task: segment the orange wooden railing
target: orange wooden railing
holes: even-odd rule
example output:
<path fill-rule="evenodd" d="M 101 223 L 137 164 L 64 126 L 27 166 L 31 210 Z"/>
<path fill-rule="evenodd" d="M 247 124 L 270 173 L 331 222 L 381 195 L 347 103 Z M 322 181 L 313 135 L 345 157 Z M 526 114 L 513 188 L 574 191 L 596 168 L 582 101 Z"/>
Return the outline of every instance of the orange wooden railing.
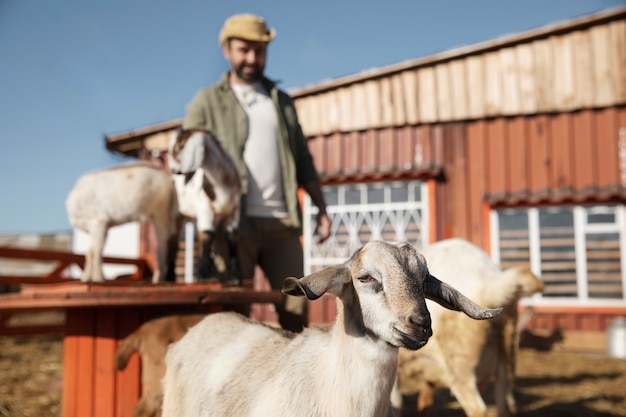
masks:
<path fill-rule="evenodd" d="M 72 265 L 76 265 L 82 269 L 84 268 L 85 260 L 84 255 L 67 252 L 36 249 L 10 248 L 0 248 L 0 258 L 7 258 L 19 260 L 46 261 L 55 261 L 59 263 L 54 269 L 45 275 L 34 276 L 12 275 L 7 275 L 0 271 L 0 285 L 43 284 L 49 284 L 59 282 L 66 282 L 73 279 L 66 274 L 66 269 Z M 138 268 L 135 273 L 128 277 L 131 279 L 141 279 L 151 274 L 150 268 L 145 258 L 139 258 L 133 259 L 129 258 L 103 257 L 103 263 L 134 265 Z"/>
<path fill-rule="evenodd" d="M 75 278 L 70 277 L 67 271 L 68 267 L 75 265 L 83 270 L 85 262 L 84 255 L 60 251 L 33 249 L 0 247 L 0 258 L 24 261 L 30 261 L 34 263 L 51 262 L 56 264 L 50 272 L 38 275 L 19 275 L 8 273 L 0 269 L 0 287 L 16 290 L 24 286 L 43 286 L 47 284 L 78 282 Z M 32 317 L 38 314 L 42 316 L 41 309 L 50 312 L 56 311 L 65 313 L 63 309 L 52 307 L 41 308 L 36 310 L 29 310 L 26 301 L 24 309 L 7 308 L 12 300 L 8 297 L 0 297 L 0 335 L 11 335 L 60 333 L 65 330 L 65 323 L 56 321 L 42 324 L 15 325 L 17 315 L 27 313 Z M 136 265 L 136 271 L 131 275 L 119 277 L 123 280 L 139 280 L 150 275 L 151 271 L 146 260 L 141 258 L 136 259 L 109 257 L 103 257 L 103 263 L 132 265 Z"/>

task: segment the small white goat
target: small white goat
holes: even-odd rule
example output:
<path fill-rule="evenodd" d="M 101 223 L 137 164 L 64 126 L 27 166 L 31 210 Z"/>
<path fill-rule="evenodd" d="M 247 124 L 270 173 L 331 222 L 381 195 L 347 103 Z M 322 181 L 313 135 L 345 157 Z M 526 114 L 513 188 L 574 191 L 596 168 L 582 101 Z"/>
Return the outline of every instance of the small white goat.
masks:
<path fill-rule="evenodd" d="M 395 380 L 399 346 L 414 350 L 424 346 L 432 334 L 430 315 L 426 307 L 425 296 L 448 308 L 462 311 L 476 320 L 496 317 L 502 309 L 486 309 L 474 303 L 453 288 L 430 275 L 425 260 L 408 244 L 395 244 L 373 241 L 358 250 L 343 264 L 321 270 L 299 279 L 287 278 L 283 285 L 283 293 L 315 300 L 327 292 L 337 296 L 337 319 L 330 329 L 307 328 L 301 333 L 295 334 L 255 322 L 235 313 L 219 313 L 210 315 L 190 330 L 180 341 L 170 345 L 166 357 L 166 373 L 164 379 L 163 417 L 221 416 L 262 416 L 283 417 L 306 416 L 326 417 L 347 416 L 378 417 L 391 415 L 390 394 Z"/>
<path fill-rule="evenodd" d="M 543 283 L 526 267 L 515 267 L 503 270 L 481 249 L 467 241 L 460 239 L 449 239 L 433 244 L 423 252 L 431 272 L 486 307 L 503 306 L 505 312 L 493 320 L 482 322 L 473 321 L 457 314 L 452 314 L 429 302 L 434 335 L 425 348 L 417 352 L 401 349 L 399 355 L 399 384 L 401 392 L 408 395 L 419 391 L 418 406 L 420 416 L 425 416 L 433 404 L 435 385 L 442 385 L 449 388 L 469 417 L 486 417 L 486 406 L 479 392 L 479 387 L 495 376 L 496 400 L 499 417 L 509 416 L 515 414 L 515 402 L 513 394 L 518 330 L 517 325 L 519 298 L 543 291 Z M 394 391 L 394 407 L 399 407 L 398 394 Z"/>
<path fill-rule="evenodd" d="M 156 283 L 165 279 L 168 274 L 173 274 L 173 260 L 170 255 L 178 243 L 176 218 L 178 213 L 176 196 L 170 175 L 163 169 L 146 162 L 138 162 L 87 173 L 80 177 L 66 199 L 66 207 L 70 223 L 76 228 L 86 232 L 91 238 L 90 246 L 85 255 L 85 264 L 81 281 L 86 282 L 102 282 L 104 279 L 102 271 L 102 252 L 108 231 L 111 227 L 135 221 L 139 222 L 152 221 L 157 239 L 157 259 L 159 267 L 154 272 L 151 282 Z"/>
<path fill-rule="evenodd" d="M 186 217 L 195 220 L 202 239 L 199 273 L 202 278 L 210 277 L 223 272 L 227 268 L 226 264 L 217 266 L 213 262 L 213 246 L 216 232 L 221 224 L 229 234 L 229 253 L 231 273 L 238 274 L 236 262 L 236 231 L 238 226 L 240 213 L 240 202 L 242 191 L 240 179 L 235 162 L 223 148 L 218 138 L 209 132 L 201 129 L 175 130 L 170 139 L 168 156 L 170 169 L 173 174 L 180 212 Z"/>

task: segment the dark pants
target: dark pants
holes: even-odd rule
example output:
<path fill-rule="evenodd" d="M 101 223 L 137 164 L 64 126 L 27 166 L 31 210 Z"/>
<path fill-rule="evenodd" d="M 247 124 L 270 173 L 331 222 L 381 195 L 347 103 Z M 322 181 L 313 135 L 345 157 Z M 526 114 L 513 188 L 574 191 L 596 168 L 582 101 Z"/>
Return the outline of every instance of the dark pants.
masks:
<path fill-rule="evenodd" d="M 246 218 L 246 225 L 245 230 L 240 231 L 239 238 L 238 255 L 243 279 L 251 279 L 254 275 L 255 265 L 259 265 L 270 283 L 272 290 L 281 290 L 284 279 L 288 277 L 294 277 L 299 278 L 303 276 L 303 251 L 299 231 L 287 225 L 284 220 L 268 218 Z M 282 303 L 275 304 L 281 327 L 287 330 L 298 332 L 308 325 L 307 298 L 301 297 L 285 296 Z"/>

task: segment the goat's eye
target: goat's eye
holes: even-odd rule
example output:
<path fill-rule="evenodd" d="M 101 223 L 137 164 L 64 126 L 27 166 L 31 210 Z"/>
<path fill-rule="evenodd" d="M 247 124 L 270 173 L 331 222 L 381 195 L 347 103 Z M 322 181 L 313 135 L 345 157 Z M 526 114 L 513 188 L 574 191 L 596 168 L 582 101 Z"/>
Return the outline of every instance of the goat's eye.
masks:
<path fill-rule="evenodd" d="M 374 277 L 373 279 L 370 275 L 366 275 L 358 277 L 358 280 L 363 283 L 371 282 L 374 281 Z"/>

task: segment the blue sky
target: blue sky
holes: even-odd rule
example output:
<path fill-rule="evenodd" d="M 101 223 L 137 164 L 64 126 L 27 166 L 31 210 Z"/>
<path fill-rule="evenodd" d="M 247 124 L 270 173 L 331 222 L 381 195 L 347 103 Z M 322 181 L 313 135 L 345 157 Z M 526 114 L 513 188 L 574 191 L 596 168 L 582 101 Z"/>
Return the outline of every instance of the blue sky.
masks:
<path fill-rule="evenodd" d="M 49 233 L 71 230 L 64 207 L 65 198 L 79 176 L 88 171 L 128 162 L 126 158 L 109 153 L 105 148 L 103 136 L 183 117 L 185 106 L 198 89 L 214 82 L 227 67 L 216 38 L 225 18 L 235 13 L 250 12 L 264 16 L 278 34 L 270 46 L 266 75 L 278 81 L 286 90 L 487 40 L 623 5 L 625 0 L 477 0 L 329 1 L 301 2 L 290 0 L 264 1 L 124 0 L 0 0 L 0 234 L 27 233 Z"/>

